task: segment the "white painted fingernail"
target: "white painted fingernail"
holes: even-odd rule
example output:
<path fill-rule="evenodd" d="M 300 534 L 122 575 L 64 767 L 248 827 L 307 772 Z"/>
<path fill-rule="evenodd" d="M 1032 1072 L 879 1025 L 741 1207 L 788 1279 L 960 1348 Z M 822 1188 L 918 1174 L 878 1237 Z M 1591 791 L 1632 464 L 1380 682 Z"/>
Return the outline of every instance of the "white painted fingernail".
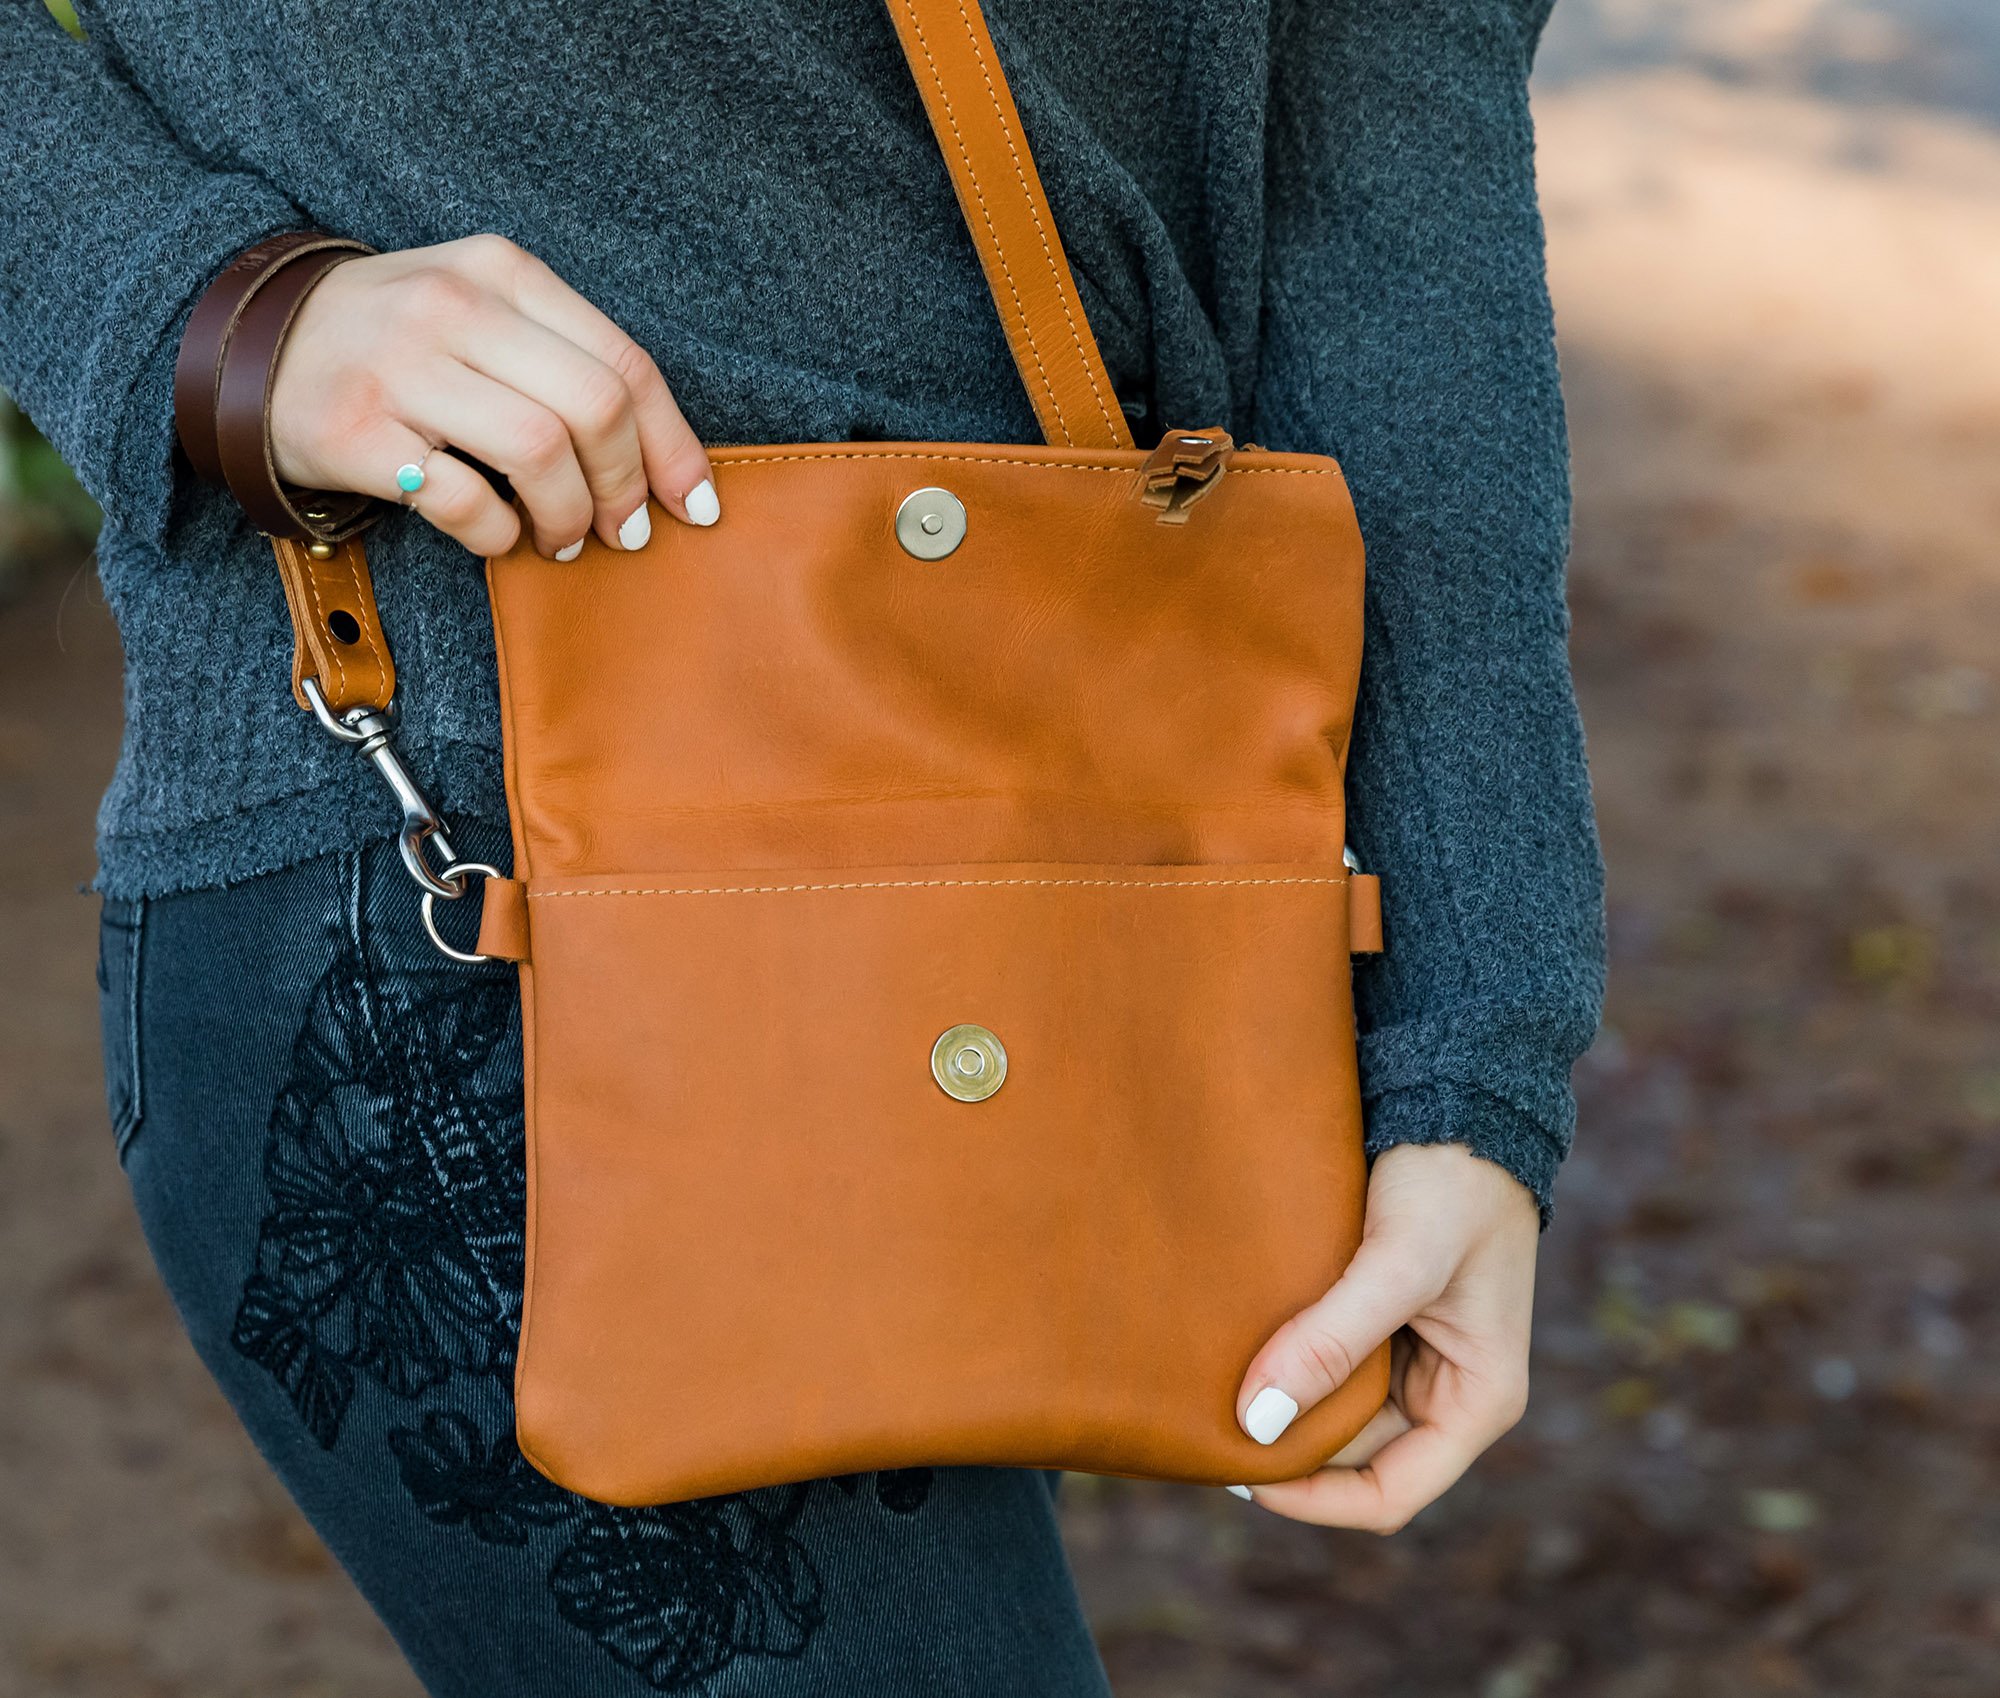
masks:
<path fill-rule="evenodd" d="M 648 506 L 642 503 L 619 527 L 618 538 L 620 546 L 628 551 L 642 548 L 649 542 L 651 534 L 651 523 Z"/>
<path fill-rule="evenodd" d="M 1253 1494 L 1247 1486 L 1239 1485 L 1230 1485 L 1225 1488 L 1229 1493 L 1246 1501 L 1255 1501 Z"/>
<path fill-rule="evenodd" d="M 704 479 L 688 492 L 683 503 L 689 522 L 704 527 L 715 524 L 720 516 L 719 500 L 711 480 Z"/>
<path fill-rule="evenodd" d="M 574 543 L 557 551 L 553 559 L 559 562 L 571 562 L 580 557 L 584 547 L 584 539 L 580 539 Z"/>
<path fill-rule="evenodd" d="M 1255 1441 L 1264 1445 L 1272 1444 L 1284 1433 L 1298 1413 L 1299 1407 L 1295 1400 L 1277 1386 L 1266 1386 L 1254 1397 L 1243 1417 L 1244 1429 Z"/>

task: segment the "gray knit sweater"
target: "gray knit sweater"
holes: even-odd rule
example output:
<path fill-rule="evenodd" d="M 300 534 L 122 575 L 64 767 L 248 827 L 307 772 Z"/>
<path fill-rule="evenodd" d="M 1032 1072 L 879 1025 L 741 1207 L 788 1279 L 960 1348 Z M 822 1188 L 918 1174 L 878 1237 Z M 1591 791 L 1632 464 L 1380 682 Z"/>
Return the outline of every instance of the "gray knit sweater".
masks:
<path fill-rule="evenodd" d="M 496 0 L 442 9 L 393 0 L 84 0 L 85 45 L 62 33 L 37 0 L 0 0 L 0 377 L 105 508 L 99 564 L 128 655 L 126 740 L 100 819 L 101 887 L 132 896 L 235 881 L 386 832 L 391 822 L 375 780 L 291 704 L 286 614 L 267 548 L 228 501 L 194 484 L 171 449 L 170 365 L 190 303 L 229 256 L 270 231 L 309 223 L 389 250 L 497 230 L 543 257 L 653 352 L 695 428 L 710 443 L 877 438 L 1033 442 L 1036 428 L 881 0 Z M 1334 453 L 1350 476 L 1369 550 L 1367 654 L 1350 780 L 1355 847 L 1385 878 L 1390 951 L 1357 971 L 1371 1146 L 1457 1140 L 1505 1164 L 1545 1200 L 1574 1123 L 1568 1068 L 1594 1032 L 1602 978 L 1601 871 L 1565 648 L 1566 450 L 1534 189 L 1525 79 L 1548 0 L 989 0 L 988 11 L 1094 327 L 1137 434 L 1219 422 L 1268 447 Z M 407 755 L 450 811 L 504 818 L 493 658 L 479 564 L 419 521 L 397 514 L 371 534 L 371 558 L 399 665 Z"/>

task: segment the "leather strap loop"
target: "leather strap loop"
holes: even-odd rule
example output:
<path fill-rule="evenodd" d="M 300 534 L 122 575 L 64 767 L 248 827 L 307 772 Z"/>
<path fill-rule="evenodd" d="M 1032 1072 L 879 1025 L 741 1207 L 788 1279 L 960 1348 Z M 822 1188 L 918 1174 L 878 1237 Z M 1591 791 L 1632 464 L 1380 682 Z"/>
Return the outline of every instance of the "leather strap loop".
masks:
<path fill-rule="evenodd" d="M 292 493 L 279 486 L 261 441 L 257 453 L 238 456 L 245 462 L 233 485 L 221 445 L 222 390 L 232 347 L 237 347 L 238 382 L 248 391 L 258 387 L 247 349 L 236 344 L 244 323 L 262 321 L 270 303 L 259 304 L 266 291 L 281 281 L 287 293 L 317 281 L 336 259 L 373 253 L 366 244 L 316 231 L 286 231 L 265 239 L 238 255 L 211 283 L 192 310 L 175 362 L 174 413 L 178 439 L 192 469 L 206 481 L 230 488 L 241 503 L 268 519 L 282 513 L 287 534 L 310 534 L 331 539 L 353 534 L 378 516 L 383 506 L 366 495 Z M 269 345 L 268 363 L 273 368 L 290 318 L 284 314 Z M 312 268 L 303 278 L 294 271 L 301 264 Z M 257 433 L 265 429 L 260 410 Z M 268 371 L 261 387 L 268 394 Z"/>
<path fill-rule="evenodd" d="M 284 263 L 244 304 L 223 353 L 216 389 L 215 430 L 217 453 L 227 485 L 258 528 L 273 536 L 313 536 L 330 542 L 351 535 L 380 514 L 383 505 L 367 495 L 294 493 L 279 481 L 269 440 L 269 403 L 278 357 L 304 299 L 331 269 L 367 250 L 354 245 L 307 252 Z"/>
<path fill-rule="evenodd" d="M 192 468 L 206 483 L 225 484 L 215 438 L 216 395 L 223 354 L 242 312 L 254 295 L 288 259 L 332 247 L 351 248 L 357 245 L 316 231 L 293 230 L 271 236 L 238 254 L 213 280 L 194 306 L 179 346 L 174 377 L 174 414 L 178 439 Z"/>
<path fill-rule="evenodd" d="M 1052 446 L 1125 449 L 1134 443 L 1083 308 L 1039 176 L 978 0 L 888 0 L 890 12 L 950 174 L 1014 357 L 1046 439 Z"/>
<path fill-rule="evenodd" d="M 294 630 L 293 694 L 301 709 L 311 710 L 303 683 L 315 678 L 328 707 L 336 717 L 358 707 L 387 711 L 395 694 L 395 669 L 375 598 L 365 554 L 358 537 L 331 543 L 273 536 L 272 541 Z"/>
<path fill-rule="evenodd" d="M 527 887 L 524 882 L 504 877 L 488 877 L 483 889 L 480 927 L 474 949 L 479 954 L 494 959 L 515 962 L 527 961 L 531 954 Z"/>
<path fill-rule="evenodd" d="M 1349 916 L 1349 950 L 1351 955 L 1378 954 L 1384 950 L 1381 886 L 1379 876 L 1365 873 L 1350 873 L 1348 880 Z"/>

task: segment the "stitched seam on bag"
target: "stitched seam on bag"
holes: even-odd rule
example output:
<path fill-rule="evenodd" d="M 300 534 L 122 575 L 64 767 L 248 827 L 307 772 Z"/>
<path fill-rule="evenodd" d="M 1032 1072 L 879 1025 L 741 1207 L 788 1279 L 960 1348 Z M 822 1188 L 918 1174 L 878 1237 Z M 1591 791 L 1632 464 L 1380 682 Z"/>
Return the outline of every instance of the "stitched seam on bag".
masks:
<path fill-rule="evenodd" d="M 1013 129 L 1007 123 L 1003 107 L 964 1 L 960 0 L 958 8 L 1005 140 L 1018 182 L 1028 206 L 1071 338 L 1100 413 L 1115 441 L 1120 434 L 1099 388 L 1090 353 L 1086 349 L 1071 309 L 1070 293 L 1051 249 L 1049 238 L 1015 142 Z"/>
<path fill-rule="evenodd" d="M 878 451 L 831 449 L 823 452 L 749 456 L 733 459 L 727 446 L 714 449 L 714 457 L 720 464 L 734 468 L 780 463 L 843 459 L 920 460 L 943 460 L 958 463 L 1004 465 L 1028 471 L 1090 471 L 1131 475 L 1140 468 L 1093 462 L 1042 463 L 1003 456 L 987 456 L 953 453 L 941 448 L 937 451 L 910 450 Z M 1327 477 L 1335 474 L 1331 467 L 1243 467 L 1232 462 L 1228 475 L 1232 477 L 1251 475 L 1295 475 Z"/>
<path fill-rule="evenodd" d="M 1053 383 L 1043 363 L 1035 339 L 1032 323 L 1022 302 L 998 232 L 980 186 L 975 167 L 956 118 L 943 77 L 928 46 L 916 7 L 906 3 L 904 8 L 919 47 L 929 67 L 937 94 L 992 244 L 992 250 L 1014 304 L 1016 319 L 1049 403 L 1065 441 L 1073 440 Z"/>
<path fill-rule="evenodd" d="M 1335 885 L 1347 882 L 1345 875 L 1297 875 L 1272 877 L 1175 879 L 1047 878 L 865 880 L 856 881 L 713 887 L 641 887 L 606 889 L 562 889 L 528 892 L 531 899 L 549 897 L 610 897 L 780 893 L 927 888 L 1044 887 L 1099 887 L 1133 889 L 1156 889 L 1296 885 Z"/>

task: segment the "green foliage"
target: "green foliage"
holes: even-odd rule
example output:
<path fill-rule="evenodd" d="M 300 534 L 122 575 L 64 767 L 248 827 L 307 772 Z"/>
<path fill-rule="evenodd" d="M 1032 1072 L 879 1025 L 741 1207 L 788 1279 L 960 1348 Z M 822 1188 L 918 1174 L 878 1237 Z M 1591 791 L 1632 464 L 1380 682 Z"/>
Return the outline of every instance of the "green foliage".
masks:
<path fill-rule="evenodd" d="M 6 396 L 0 393 L 0 556 L 15 560 L 66 541 L 87 540 L 95 535 L 99 520 L 97 509 L 62 461 Z"/>
<path fill-rule="evenodd" d="M 94 537 L 99 521 L 98 511 L 57 455 L 5 394 L 0 392 L 0 594 L 17 584 L 30 561 Z M 73 37 L 83 34 L 71 0 L 44 0 L 51 14 Z"/>

